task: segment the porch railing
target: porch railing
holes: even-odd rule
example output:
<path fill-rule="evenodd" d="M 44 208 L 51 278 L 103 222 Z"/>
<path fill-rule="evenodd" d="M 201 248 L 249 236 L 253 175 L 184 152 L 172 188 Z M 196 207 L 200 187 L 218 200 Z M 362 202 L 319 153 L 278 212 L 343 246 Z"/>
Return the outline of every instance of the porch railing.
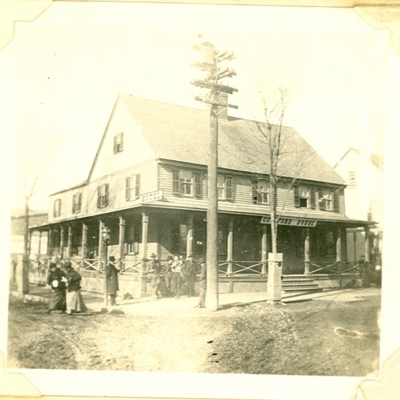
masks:
<path fill-rule="evenodd" d="M 244 274 L 259 275 L 264 275 L 262 270 L 263 262 L 259 261 L 224 261 L 218 263 L 218 272 L 220 276 L 231 276 Z"/>
<path fill-rule="evenodd" d="M 310 267 L 311 271 L 310 272 L 311 275 L 318 273 L 320 274 L 322 273 L 339 275 L 347 273 L 351 273 L 358 274 L 359 272 L 359 264 L 350 262 L 338 261 L 334 262 L 324 266 L 316 264 L 311 262 Z M 311 268 L 316 267 L 315 270 Z"/>

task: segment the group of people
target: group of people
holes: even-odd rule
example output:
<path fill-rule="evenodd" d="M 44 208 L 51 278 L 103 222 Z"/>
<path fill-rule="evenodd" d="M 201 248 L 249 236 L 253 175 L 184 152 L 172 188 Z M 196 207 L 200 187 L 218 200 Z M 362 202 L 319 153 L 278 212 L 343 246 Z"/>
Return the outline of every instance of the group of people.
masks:
<path fill-rule="evenodd" d="M 81 276 L 77 271 L 73 269 L 70 261 L 66 261 L 62 268 L 55 263 L 50 263 L 47 279 L 47 284 L 52 288 L 52 295 L 50 300 L 48 312 L 50 314 L 53 310 L 58 310 L 69 315 L 76 313 L 86 312 L 87 308 L 84 302 L 81 292 Z"/>
<path fill-rule="evenodd" d="M 160 298 L 164 296 L 169 297 L 174 295 L 176 299 L 179 299 L 182 293 L 186 292 L 187 296 L 191 297 L 195 295 L 195 289 L 196 276 L 199 270 L 198 265 L 200 265 L 200 294 L 198 307 L 205 308 L 206 274 L 206 266 L 204 259 L 201 259 L 196 263 L 191 253 L 185 262 L 180 255 L 176 255 L 167 257 L 167 262 L 163 265 L 157 260 L 157 256 L 153 253 L 148 264 L 148 271 L 153 289 L 153 294 L 156 298 Z"/>

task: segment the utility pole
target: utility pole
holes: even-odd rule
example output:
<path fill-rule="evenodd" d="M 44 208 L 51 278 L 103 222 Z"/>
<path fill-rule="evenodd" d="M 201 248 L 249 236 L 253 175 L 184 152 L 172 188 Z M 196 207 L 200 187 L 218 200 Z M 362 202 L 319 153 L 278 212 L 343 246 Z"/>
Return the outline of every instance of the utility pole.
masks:
<path fill-rule="evenodd" d="M 195 64 L 194 66 L 199 69 L 205 71 L 207 75 L 204 80 L 195 80 L 190 83 L 210 91 L 204 97 L 196 96 L 195 99 L 210 105 L 210 134 L 209 153 L 208 170 L 207 174 L 208 180 L 208 199 L 207 222 L 207 244 L 206 248 L 207 274 L 207 285 L 206 304 L 209 309 L 217 311 L 219 306 L 218 295 L 218 190 L 217 186 L 218 172 L 218 114 L 223 111 L 228 107 L 237 109 L 239 107 L 226 103 L 220 103 L 219 96 L 221 92 L 231 94 L 238 91 L 237 89 L 220 84 L 220 79 L 236 75 L 235 71 L 224 68 L 220 68 L 219 63 L 225 60 L 232 60 L 234 55 L 228 52 L 218 53 L 214 45 L 208 42 L 204 42 L 193 49 L 199 50 L 201 55 L 201 62 Z"/>

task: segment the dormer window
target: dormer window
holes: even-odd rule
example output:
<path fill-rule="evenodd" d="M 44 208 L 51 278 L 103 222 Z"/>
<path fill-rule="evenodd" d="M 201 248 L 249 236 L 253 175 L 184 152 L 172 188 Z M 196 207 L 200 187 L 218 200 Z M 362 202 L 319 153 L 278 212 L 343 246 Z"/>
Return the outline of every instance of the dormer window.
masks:
<path fill-rule="evenodd" d="M 114 143 L 113 150 L 114 154 L 118 153 L 123 151 L 123 132 L 114 136 Z"/>

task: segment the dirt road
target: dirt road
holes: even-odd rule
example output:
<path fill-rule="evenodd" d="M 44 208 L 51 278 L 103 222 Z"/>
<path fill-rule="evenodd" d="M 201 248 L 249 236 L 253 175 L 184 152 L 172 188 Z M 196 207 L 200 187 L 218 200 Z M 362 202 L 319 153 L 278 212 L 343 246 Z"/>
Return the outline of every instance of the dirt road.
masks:
<path fill-rule="evenodd" d="M 374 372 L 378 367 L 379 353 L 379 330 L 377 322 L 377 314 L 380 307 L 380 291 L 374 295 L 362 296 L 356 301 L 317 300 L 274 306 L 264 303 L 232 307 L 214 313 L 192 308 L 184 312 L 178 310 L 156 315 L 129 315 L 116 312 L 105 314 L 95 312 L 73 316 L 46 313 L 46 305 L 38 303 L 26 304 L 16 301 L 10 303 L 9 324 L 8 367 L 58 369 L 194 372 L 308 375 L 363 376 Z"/>

